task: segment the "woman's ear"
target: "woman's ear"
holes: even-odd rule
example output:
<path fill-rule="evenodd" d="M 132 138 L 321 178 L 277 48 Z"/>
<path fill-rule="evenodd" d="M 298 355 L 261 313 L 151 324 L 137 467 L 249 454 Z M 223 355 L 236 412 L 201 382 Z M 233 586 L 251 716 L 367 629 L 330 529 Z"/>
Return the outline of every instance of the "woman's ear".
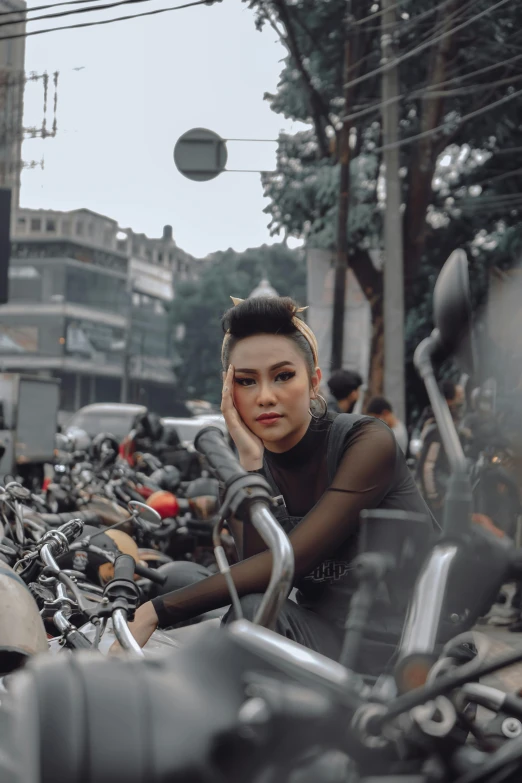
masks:
<path fill-rule="evenodd" d="M 320 368 L 316 367 L 311 379 L 311 385 L 314 398 L 318 395 L 322 378 L 322 372 Z"/>

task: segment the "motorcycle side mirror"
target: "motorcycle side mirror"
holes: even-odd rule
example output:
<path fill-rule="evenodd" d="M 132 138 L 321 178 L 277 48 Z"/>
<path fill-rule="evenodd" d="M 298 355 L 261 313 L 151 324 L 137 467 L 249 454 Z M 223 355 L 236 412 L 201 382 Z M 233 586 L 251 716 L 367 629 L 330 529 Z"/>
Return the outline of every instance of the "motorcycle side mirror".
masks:
<path fill-rule="evenodd" d="M 128 508 L 129 512 L 134 518 L 138 518 L 156 526 L 161 525 L 162 520 L 160 515 L 156 510 L 145 504 L 138 501 L 130 501 L 128 504 Z"/>
<path fill-rule="evenodd" d="M 5 487 L 6 491 L 11 495 L 11 497 L 17 500 L 25 500 L 30 498 L 31 494 L 30 490 L 23 486 L 18 482 L 14 481 L 6 484 Z"/>
<path fill-rule="evenodd" d="M 439 341 L 446 356 L 456 352 L 460 363 L 468 372 L 473 372 L 473 354 L 471 336 L 472 317 L 467 253 L 461 249 L 456 249 L 450 256 L 444 265 L 440 273 L 435 286 L 433 298 L 434 323 L 439 333 Z"/>

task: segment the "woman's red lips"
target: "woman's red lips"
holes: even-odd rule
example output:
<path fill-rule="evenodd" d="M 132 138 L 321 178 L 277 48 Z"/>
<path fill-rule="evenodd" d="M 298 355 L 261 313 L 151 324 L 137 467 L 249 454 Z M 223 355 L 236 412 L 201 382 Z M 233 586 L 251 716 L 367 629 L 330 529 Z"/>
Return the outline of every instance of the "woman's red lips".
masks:
<path fill-rule="evenodd" d="M 281 418 L 281 415 L 276 413 L 265 413 L 267 414 L 262 414 L 255 420 L 260 421 Z"/>

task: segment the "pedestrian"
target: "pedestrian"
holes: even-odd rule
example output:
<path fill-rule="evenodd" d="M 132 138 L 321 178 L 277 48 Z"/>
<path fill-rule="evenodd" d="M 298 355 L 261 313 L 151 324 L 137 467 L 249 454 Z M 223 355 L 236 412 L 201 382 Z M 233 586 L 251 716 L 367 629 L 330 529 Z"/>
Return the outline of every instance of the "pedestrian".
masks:
<path fill-rule="evenodd" d="M 408 449 L 408 434 L 405 424 L 394 414 L 391 403 L 383 397 L 376 396 L 371 399 L 368 405 L 366 414 L 384 421 L 393 432 L 398 443 L 403 453 L 406 454 Z"/>
<path fill-rule="evenodd" d="M 327 383 L 329 389 L 333 400 L 329 400 L 329 407 L 333 412 L 340 413 L 352 413 L 360 395 L 360 388 L 363 383 L 362 377 L 358 372 L 350 370 L 339 370 L 332 373 Z"/>

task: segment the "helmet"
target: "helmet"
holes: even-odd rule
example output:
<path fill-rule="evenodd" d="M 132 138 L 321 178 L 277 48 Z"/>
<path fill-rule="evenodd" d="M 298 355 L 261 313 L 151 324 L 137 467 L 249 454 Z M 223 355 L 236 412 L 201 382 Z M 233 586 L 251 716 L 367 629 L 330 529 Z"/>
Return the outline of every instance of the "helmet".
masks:
<path fill-rule="evenodd" d="M 73 550 L 56 560 L 62 568 L 73 569 L 84 573 L 86 580 L 96 584 L 104 584 L 110 580 L 114 574 L 113 564 L 105 559 L 102 555 L 90 551 L 86 548 Z M 92 537 L 92 545 L 109 552 L 113 555 L 128 554 L 132 556 L 137 563 L 139 559 L 138 547 L 134 540 L 127 534 L 120 530 L 109 530 L 105 532 L 102 528 L 86 525 L 83 531 L 82 537 Z"/>
<path fill-rule="evenodd" d="M 67 434 L 72 441 L 74 450 L 79 451 L 88 451 L 91 444 L 91 440 L 89 436 L 86 431 L 77 427 L 72 427 L 67 430 Z"/>
<path fill-rule="evenodd" d="M 175 517 L 179 514 L 180 507 L 175 495 L 170 492 L 164 490 L 160 490 L 152 494 L 147 501 L 147 505 L 157 511 L 163 519 Z"/>
<path fill-rule="evenodd" d="M 186 496 L 195 519 L 208 521 L 212 519 L 219 507 L 219 483 L 216 479 L 208 477 L 201 477 L 190 482 L 186 490 Z"/>
<path fill-rule="evenodd" d="M 113 452 L 114 458 L 117 456 L 119 448 L 119 443 L 115 436 L 109 433 L 99 433 L 93 440 L 91 446 L 91 454 L 94 459 L 101 460 L 108 456 L 109 452 Z"/>

